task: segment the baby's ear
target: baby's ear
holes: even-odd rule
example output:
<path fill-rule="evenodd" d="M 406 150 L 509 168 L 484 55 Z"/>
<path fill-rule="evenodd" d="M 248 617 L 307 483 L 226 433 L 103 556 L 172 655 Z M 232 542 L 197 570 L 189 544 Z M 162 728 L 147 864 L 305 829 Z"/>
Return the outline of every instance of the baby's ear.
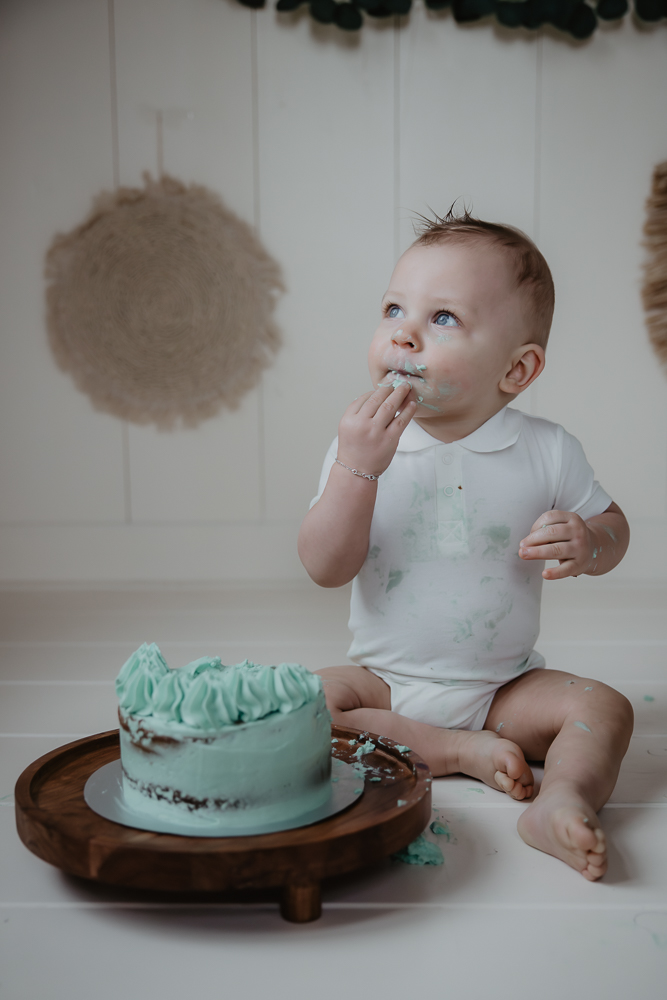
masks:
<path fill-rule="evenodd" d="M 499 389 L 504 392 L 515 395 L 521 393 L 539 376 L 545 365 L 545 352 L 542 346 L 535 344 L 528 344 L 520 347 L 514 351 L 510 361 L 510 366 L 506 374 L 499 382 Z"/>

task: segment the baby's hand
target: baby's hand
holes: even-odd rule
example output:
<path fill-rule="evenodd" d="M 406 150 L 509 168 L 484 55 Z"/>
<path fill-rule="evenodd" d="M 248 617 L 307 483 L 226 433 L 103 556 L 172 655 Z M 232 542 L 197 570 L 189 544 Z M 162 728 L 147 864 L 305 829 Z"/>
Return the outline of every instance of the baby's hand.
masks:
<path fill-rule="evenodd" d="M 559 559 L 559 567 L 545 568 L 542 574 L 543 578 L 548 580 L 563 579 L 570 576 L 577 576 L 593 569 L 597 553 L 594 536 L 586 522 L 575 513 L 552 510 L 542 515 L 533 525 L 530 534 L 519 543 L 519 555 L 522 559 L 531 560 Z"/>
<path fill-rule="evenodd" d="M 338 459 L 344 464 L 365 473 L 380 475 L 389 465 L 395 453 L 401 434 L 415 413 L 416 405 L 415 401 L 405 402 L 411 388 L 408 383 L 403 383 L 394 389 L 390 385 L 381 387 L 358 398 L 347 408 L 339 424 L 338 445 Z"/>

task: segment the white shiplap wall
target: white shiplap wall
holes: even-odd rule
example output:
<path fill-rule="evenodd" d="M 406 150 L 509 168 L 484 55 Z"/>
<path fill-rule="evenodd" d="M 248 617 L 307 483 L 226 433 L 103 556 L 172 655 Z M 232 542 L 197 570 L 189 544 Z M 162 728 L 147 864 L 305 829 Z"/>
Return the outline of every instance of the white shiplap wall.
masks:
<path fill-rule="evenodd" d="M 457 195 L 470 199 L 477 214 L 518 224 L 537 239 L 554 269 L 558 302 L 547 370 L 522 405 L 564 425 L 580 437 L 599 477 L 632 519 L 634 544 L 615 577 L 659 579 L 667 577 L 667 385 L 647 345 L 638 295 L 641 227 L 652 165 L 667 156 L 667 30 L 640 31 L 631 24 L 601 31 L 584 47 L 547 35 L 507 33 L 488 25 L 463 28 L 418 6 L 399 24 L 370 21 L 359 35 L 314 25 L 305 12 L 280 17 L 270 8 L 255 13 L 229 0 L 6 0 L 0 9 L 0 134 L 3 140 L 0 239 L 3 288 L 0 304 L 0 581 L 303 579 L 294 544 L 299 521 L 316 486 L 321 459 L 347 402 L 367 387 L 366 347 L 394 258 L 411 240 L 410 211 L 444 210 Z M 193 430 L 163 433 L 99 414 L 56 367 L 47 348 L 43 320 L 43 255 L 55 232 L 78 224 L 99 189 L 140 183 L 142 170 L 157 171 L 161 160 L 166 172 L 215 188 L 233 210 L 252 223 L 283 267 L 288 290 L 278 309 L 286 343 L 274 366 L 236 412 L 226 412 Z"/>

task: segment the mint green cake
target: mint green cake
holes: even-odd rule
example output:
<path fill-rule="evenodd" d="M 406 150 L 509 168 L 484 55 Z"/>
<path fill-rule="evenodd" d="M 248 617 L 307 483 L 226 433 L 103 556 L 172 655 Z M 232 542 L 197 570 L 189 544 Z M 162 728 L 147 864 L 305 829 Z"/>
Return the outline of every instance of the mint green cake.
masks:
<path fill-rule="evenodd" d="M 331 748 L 331 725 L 320 678 L 298 664 L 263 666 L 247 662 L 227 667 L 217 658 L 201 658 L 179 669 L 169 669 L 156 644 L 144 644 L 125 662 L 115 683 L 119 701 L 120 739 L 124 797 L 128 808 L 154 818 L 204 827 L 213 823 L 239 828 L 287 821 L 324 805 L 330 796 Z"/>

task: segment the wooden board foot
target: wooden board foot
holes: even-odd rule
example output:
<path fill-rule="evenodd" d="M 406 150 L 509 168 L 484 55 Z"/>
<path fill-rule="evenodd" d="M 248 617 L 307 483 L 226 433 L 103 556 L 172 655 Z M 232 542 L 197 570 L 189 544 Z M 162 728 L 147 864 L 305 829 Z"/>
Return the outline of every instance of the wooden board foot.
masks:
<path fill-rule="evenodd" d="M 310 884 L 290 885 L 283 887 L 282 891 L 280 908 L 282 917 L 287 921 L 299 923 L 313 921 L 319 918 L 322 912 L 320 887 L 319 883 Z"/>

